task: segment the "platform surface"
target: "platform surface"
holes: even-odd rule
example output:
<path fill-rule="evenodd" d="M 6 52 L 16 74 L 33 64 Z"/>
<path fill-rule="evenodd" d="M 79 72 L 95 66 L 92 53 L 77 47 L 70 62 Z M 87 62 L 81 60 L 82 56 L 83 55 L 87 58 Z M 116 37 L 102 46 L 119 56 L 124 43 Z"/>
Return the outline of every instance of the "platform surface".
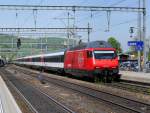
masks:
<path fill-rule="evenodd" d="M 15 100 L 7 87 L 5 83 L 1 77 L 0 75 L 0 113 L 22 113 Z"/>
<path fill-rule="evenodd" d="M 150 83 L 150 73 L 138 72 L 124 71 L 120 71 L 121 77 L 121 79 L 129 80 L 141 82 L 148 83 Z"/>

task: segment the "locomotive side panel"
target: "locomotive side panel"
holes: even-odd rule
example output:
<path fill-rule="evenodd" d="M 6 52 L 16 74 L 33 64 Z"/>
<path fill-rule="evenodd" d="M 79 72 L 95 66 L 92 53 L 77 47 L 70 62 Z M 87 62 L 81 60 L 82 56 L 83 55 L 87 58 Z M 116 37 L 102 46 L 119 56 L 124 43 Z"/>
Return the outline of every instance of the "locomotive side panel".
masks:
<path fill-rule="evenodd" d="M 80 50 L 82 51 L 75 51 L 74 58 L 75 58 L 73 64 L 74 62 L 74 69 L 83 70 L 85 66 L 85 57 L 84 50 Z"/>
<path fill-rule="evenodd" d="M 86 59 L 85 66 L 87 71 L 91 71 L 94 70 L 95 66 L 95 60 L 93 56 L 93 49 L 92 48 L 90 49 L 86 49 L 85 53 L 86 51 Z"/>
<path fill-rule="evenodd" d="M 72 51 L 68 51 L 65 53 L 64 64 L 64 68 L 67 69 L 72 69 L 72 64 L 73 56 L 73 52 Z"/>
<path fill-rule="evenodd" d="M 64 68 L 66 72 L 67 73 L 71 74 L 75 76 L 81 76 L 79 77 L 87 76 L 89 75 L 89 71 L 90 72 L 94 69 L 93 62 L 92 51 L 90 51 L 90 54 L 88 50 L 82 49 L 83 50 L 68 51 L 66 52 L 65 57 L 64 63 L 65 67 Z"/>

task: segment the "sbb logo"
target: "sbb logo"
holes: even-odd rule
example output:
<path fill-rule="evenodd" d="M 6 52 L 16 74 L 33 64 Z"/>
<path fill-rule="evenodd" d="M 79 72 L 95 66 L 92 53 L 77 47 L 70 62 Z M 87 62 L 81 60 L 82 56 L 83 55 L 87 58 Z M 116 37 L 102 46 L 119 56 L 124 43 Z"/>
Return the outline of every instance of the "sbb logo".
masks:
<path fill-rule="evenodd" d="M 81 51 L 78 55 L 78 63 L 79 67 L 83 67 L 84 63 L 84 56 L 82 52 Z"/>

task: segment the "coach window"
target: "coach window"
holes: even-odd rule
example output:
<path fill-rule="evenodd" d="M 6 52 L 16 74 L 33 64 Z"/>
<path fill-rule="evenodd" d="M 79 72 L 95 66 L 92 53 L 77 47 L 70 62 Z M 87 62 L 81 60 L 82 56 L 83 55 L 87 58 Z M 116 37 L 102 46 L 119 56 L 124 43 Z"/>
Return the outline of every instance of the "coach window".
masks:
<path fill-rule="evenodd" d="M 47 57 L 44 57 L 44 61 L 47 62 L 48 62 L 47 59 Z"/>
<path fill-rule="evenodd" d="M 60 62 L 61 60 L 61 56 L 57 56 L 57 62 Z"/>
<path fill-rule="evenodd" d="M 50 57 L 49 62 L 53 62 L 53 57 Z"/>
<path fill-rule="evenodd" d="M 34 62 L 37 62 L 36 58 L 34 58 Z"/>
<path fill-rule="evenodd" d="M 37 57 L 36 60 L 37 62 L 41 62 L 41 58 Z"/>
<path fill-rule="evenodd" d="M 47 57 L 47 62 L 51 62 L 52 61 L 52 57 L 50 56 L 51 57 Z"/>
<path fill-rule="evenodd" d="M 56 62 L 61 62 L 61 56 L 58 56 L 58 61 Z"/>
<path fill-rule="evenodd" d="M 52 62 L 52 57 L 49 57 L 49 62 Z"/>
<path fill-rule="evenodd" d="M 58 56 L 55 56 L 54 58 L 54 62 L 58 62 Z"/>
<path fill-rule="evenodd" d="M 62 55 L 61 58 L 61 62 L 65 61 L 64 60 L 64 55 Z"/>
<path fill-rule="evenodd" d="M 54 62 L 54 57 L 51 57 L 51 62 Z"/>
<path fill-rule="evenodd" d="M 52 62 L 52 57 L 49 57 L 48 61 L 51 62 Z"/>
<path fill-rule="evenodd" d="M 60 57 L 60 62 L 62 62 L 63 58 L 62 54 Z"/>
<path fill-rule="evenodd" d="M 36 62 L 36 58 L 34 58 L 34 62 Z"/>
<path fill-rule="evenodd" d="M 38 62 L 38 58 L 34 58 L 34 62 Z"/>
<path fill-rule="evenodd" d="M 55 58 L 54 62 L 59 62 L 59 56 L 55 56 L 55 57 L 54 60 Z"/>
<path fill-rule="evenodd" d="M 58 59 L 57 62 L 61 62 L 61 55 L 57 56 Z"/>

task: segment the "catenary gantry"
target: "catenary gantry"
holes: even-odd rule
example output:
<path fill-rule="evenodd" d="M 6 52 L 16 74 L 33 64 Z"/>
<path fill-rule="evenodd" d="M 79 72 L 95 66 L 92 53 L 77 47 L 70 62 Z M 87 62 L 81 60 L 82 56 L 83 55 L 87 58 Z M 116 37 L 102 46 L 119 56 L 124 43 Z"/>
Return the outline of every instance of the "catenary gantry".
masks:
<path fill-rule="evenodd" d="M 76 11 L 117 11 L 132 12 L 142 12 L 146 9 L 145 8 L 129 7 L 109 7 L 93 6 L 49 6 L 33 5 L 0 5 L 0 9 L 3 10 L 61 10 Z"/>
<path fill-rule="evenodd" d="M 23 32 L 40 32 L 38 33 L 42 32 L 46 33 L 46 32 L 50 33 L 51 32 L 64 32 L 62 33 L 67 32 L 68 32 L 68 29 L 71 31 L 72 29 L 72 31 L 81 32 L 87 32 L 88 30 L 92 30 L 92 28 L 80 28 L 76 27 L 74 28 L 0 28 L 0 32 L 4 32 L 2 33 L 7 32 L 20 32 L 18 33 Z"/>

